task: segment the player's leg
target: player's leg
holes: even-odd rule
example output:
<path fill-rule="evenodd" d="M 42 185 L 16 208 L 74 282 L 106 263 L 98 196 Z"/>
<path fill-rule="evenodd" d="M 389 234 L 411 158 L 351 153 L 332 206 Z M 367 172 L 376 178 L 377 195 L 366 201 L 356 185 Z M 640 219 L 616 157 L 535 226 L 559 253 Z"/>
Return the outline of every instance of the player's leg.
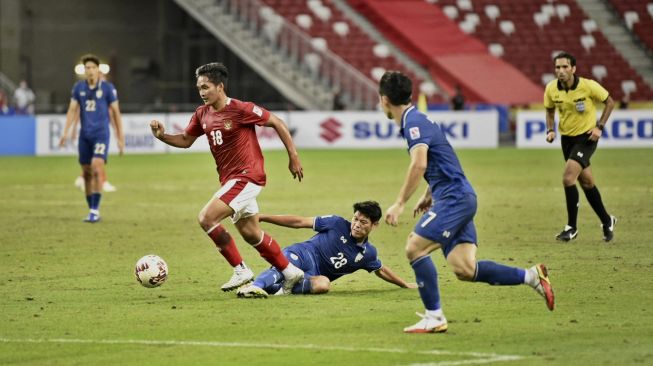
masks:
<path fill-rule="evenodd" d="M 279 244 L 268 234 L 261 230 L 258 218 L 258 207 L 254 199 L 248 206 L 246 210 L 240 211 L 244 214 L 248 215 L 253 213 L 253 216 L 241 217 L 234 224 L 244 239 L 257 250 L 262 257 L 283 275 L 284 279 L 283 284 L 283 292 L 287 294 L 291 293 L 293 287 L 303 279 L 304 272 L 288 261 L 281 251 Z"/>
<path fill-rule="evenodd" d="M 117 191 L 117 188 L 108 181 L 106 171 L 106 167 L 105 165 L 105 169 L 102 170 L 101 174 L 100 179 L 102 186 L 102 191 L 105 192 L 113 192 Z"/>
<path fill-rule="evenodd" d="M 233 185 L 231 181 L 226 183 L 202 209 L 198 216 L 198 221 L 200 225 L 214 243 L 220 253 L 233 268 L 233 276 L 225 283 L 220 287 L 224 291 L 230 291 L 252 280 L 254 276 L 253 272 L 244 263 L 233 238 L 227 230 L 222 226 L 221 221 L 233 214 L 234 210 L 225 201 L 234 195 L 233 191 Z"/>
<path fill-rule="evenodd" d="M 436 268 L 429 254 L 439 248 L 440 244 L 419 235 L 412 231 L 409 235 L 406 246 L 406 255 L 414 271 L 419 292 L 422 301 L 425 308 L 425 314 L 418 314 L 422 319 L 417 323 L 411 326 L 404 328 L 404 332 L 409 333 L 434 333 L 445 332 L 448 326 L 441 308 L 439 288 Z"/>
<path fill-rule="evenodd" d="M 593 209 L 601 221 L 601 226 L 603 230 L 603 239 L 607 242 L 612 241 L 614 234 L 614 227 L 617 221 L 616 217 L 609 215 L 604 206 L 601 195 L 595 184 L 590 165 L 583 170 L 579 176 L 579 181 L 587 199 Z"/>
<path fill-rule="evenodd" d="M 568 159 L 566 162 L 562 181 L 564 189 L 565 195 L 568 219 L 567 225 L 565 227 L 556 237 L 557 240 L 564 241 L 569 241 L 576 238 L 578 232 L 577 229 L 577 222 L 579 199 L 579 195 L 576 182 L 582 170 L 582 167 L 579 162 L 573 159 Z"/>

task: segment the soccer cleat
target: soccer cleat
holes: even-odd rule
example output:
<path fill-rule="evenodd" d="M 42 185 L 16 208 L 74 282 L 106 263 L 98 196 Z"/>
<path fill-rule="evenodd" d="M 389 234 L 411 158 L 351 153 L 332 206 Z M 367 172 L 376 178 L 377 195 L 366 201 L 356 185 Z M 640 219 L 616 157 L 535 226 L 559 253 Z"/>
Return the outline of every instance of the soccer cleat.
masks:
<path fill-rule="evenodd" d="M 404 333 L 443 333 L 447 331 L 448 327 L 447 320 L 443 315 L 438 317 L 425 314 L 416 313 L 419 317 L 423 318 L 419 322 L 409 327 L 404 328 Z"/>
<path fill-rule="evenodd" d="M 290 262 L 288 266 L 283 272 L 284 280 L 282 284 L 282 288 L 283 294 L 291 294 L 294 286 L 300 281 L 304 278 L 304 272 L 300 269 L 295 266 Z"/>
<path fill-rule="evenodd" d="M 578 230 L 568 225 L 566 225 L 563 231 L 556 235 L 556 240 L 568 242 L 569 241 L 575 239 L 578 233 Z"/>
<path fill-rule="evenodd" d="M 237 294 L 238 298 L 267 298 L 268 294 L 266 291 L 259 287 L 252 284 L 249 284 L 242 286 L 238 289 Z"/>
<path fill-rule="evenodd" d="M 550 281 L 548 277 L 548 270 L 544 264 L 538 264 L 528 269 L 538 276 L 537 284 L 533 287 L 535 291 L 541 295 L 545 300 L 547 307 L 550 311 L 554 310 L 555 303 L 555 299 L 554 292 L 551 285 Z"/>
<path fill-rule="evenodd" d="M 614 216 L 610 216 L 610 224 L 611 225 L 607 226 L 603 224 L 601 225 L 603 232 L 603 239 L 605 242 L 609 242 L 613 239 L 614 235 L 614 228 L 617 222 L 617 218 Z"/>
<path fill-rule="evenodd" d="M 99 213 L 94 212 L 90 212 L 86 218 L 82 221 L 89 223 L 95 223 L 100 221 L 100 217 Z"/>
<path fill-rule="evenodd" d="M 86 190 L 85 189 L 85 184 L 84 179 L 82 176 L 78 176 L 75 180 L 74 184 L 75 186 L 76 187 L 82 191 Z"/>
<path fill-rule="evenodd" d="M 111 182 L 106 181 L 103 183 L 102 190 L 105 192 L 113 192 L 117 191 L 117 188 L 110 183 Z"/>
<path fill-rule="evenodd" d="M 222 291 L 228 292 L 238 288 L 250 282 L 254 279 L 254 274 L 252 270 L 247 267 L 243 263 L 234 267 L 234 272 L 230 280 L 225 283 L 221 286 Z"/>

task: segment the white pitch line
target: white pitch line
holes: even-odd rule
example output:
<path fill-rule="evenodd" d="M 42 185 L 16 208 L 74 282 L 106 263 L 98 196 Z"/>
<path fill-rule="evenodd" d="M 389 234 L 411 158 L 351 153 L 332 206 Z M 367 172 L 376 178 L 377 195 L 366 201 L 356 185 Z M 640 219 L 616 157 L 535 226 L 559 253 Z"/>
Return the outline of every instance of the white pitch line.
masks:
<path fill-rule="evenodd" d="M 234 342 L 204 341 L 164 340 L 135 340 L 101 339 L 97 340 L 89 339 L 68 339 L 64 338 L 42 339 L 27 338 L 21 339 L 0 338 L 0 343 L 33 343 L 88 344 L 124 345 L 179 346 L 192 346 L 238 348 L 296 349 L 305 349 L 327 351 L 361 352 L 380 353 L 397 353 L 429 355 L 444 355 L 464 357 L 474 357 L 474 359 L 455 361 L 446 361 L 435 363 L 417 363 L 405 366 L 451 366 L 473 364 L 483 364 L 495 362 L 521 360 L 523 356 L 511 355 L 502 355 L 491 353 L 465 352 L 458 352 L 439 350 L 417 351 L 395 348 L 363 348 L 339 346 L 326 346 L 311 344 L 295 344 L 291 345 L 285 344 L 256 343 Z"/>

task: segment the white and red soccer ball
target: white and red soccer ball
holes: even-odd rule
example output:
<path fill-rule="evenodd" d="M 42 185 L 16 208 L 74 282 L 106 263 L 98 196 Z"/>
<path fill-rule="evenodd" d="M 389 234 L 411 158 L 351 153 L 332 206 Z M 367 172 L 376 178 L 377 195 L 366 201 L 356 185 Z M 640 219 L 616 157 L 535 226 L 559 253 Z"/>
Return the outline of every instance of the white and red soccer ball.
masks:
<path fill-rule="evenodd" d="M 135 274 L 136 278 L 142 286 L 149 288 L 157 287 L 161 285 L 166 281 L 168 274 L 168 267 L 165 261 L 160 257 L 156 255 L 146 255 L 138 260 L 135 266 Z"/>

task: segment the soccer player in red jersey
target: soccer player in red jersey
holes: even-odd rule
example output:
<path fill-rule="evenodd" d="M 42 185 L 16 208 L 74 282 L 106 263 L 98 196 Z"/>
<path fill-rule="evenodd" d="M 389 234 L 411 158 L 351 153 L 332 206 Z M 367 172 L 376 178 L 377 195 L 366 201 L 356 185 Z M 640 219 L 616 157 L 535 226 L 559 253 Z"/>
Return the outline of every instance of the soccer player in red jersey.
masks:
<path fill-rule="evenodd" d="M 222 287 L 222 291 L 230 291 L 253 280 L 254 274 L 244 263 L 232 237 L 219 222 L 229 216 L 244 240 L 254 247 L 264 259 L 281 272 L 285 278 L 283 286 L 284 293 L 290 293 L 294 285 L 303 278 L 303 272 L 287 260 L 276 241 L 260 229 L 256 199 L 266 182 L 263 156 L 256 136 L 255 125 L 273 127 L 285 146 L 289 157 L 289 170 L 300 182 L 303 177 L 303 170 L 291 136 L 283 121 L 268 111 L 252 103 L 231 98 L 226 95 L 228 69 L 222 63 L 209 63 L 196 69 L 196 85 L 204 105 L 197 108 L 185 130 L 179 134 L 167 134 L 161 122 L 153 120 L 150 124 L 153 135 L 168 145 L 181 148 L 189 148 L 199 136 L 206 135 L 217 167 L 221 187 L 199 213 L 199 224 L 213 241 L 220 252 L 234 269 L 234 275 Z"/>

